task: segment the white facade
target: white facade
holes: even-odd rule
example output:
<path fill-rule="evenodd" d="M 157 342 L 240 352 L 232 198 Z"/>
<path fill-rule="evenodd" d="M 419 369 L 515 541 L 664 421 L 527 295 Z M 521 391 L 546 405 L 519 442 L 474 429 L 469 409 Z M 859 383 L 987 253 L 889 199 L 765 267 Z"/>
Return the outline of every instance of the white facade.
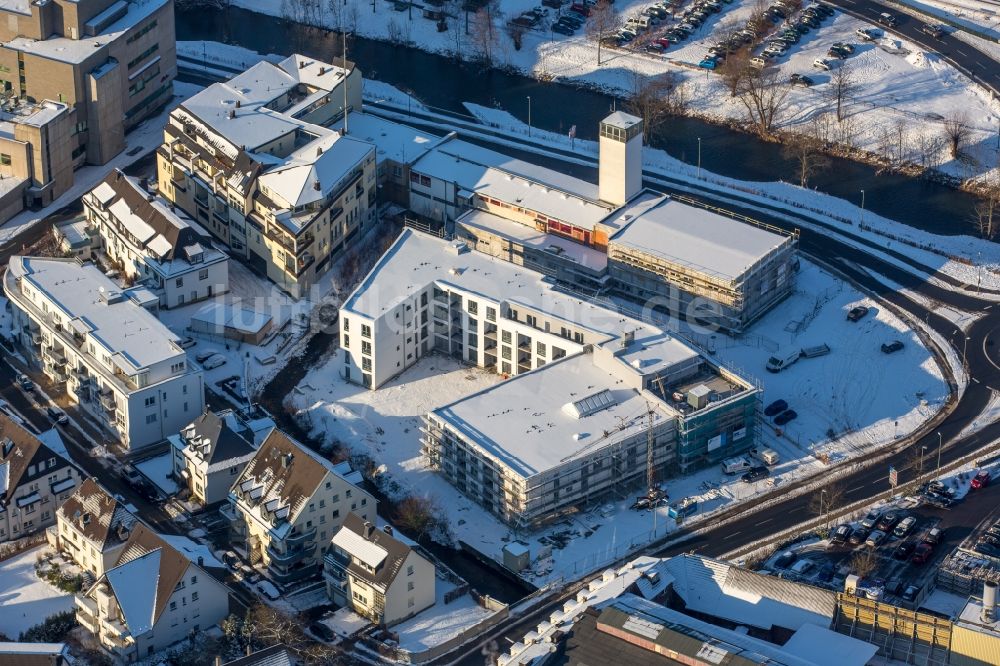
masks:
<path fill-rule="evenodd" d="M 88 478 L 63 502 L 56 512 L 56 525 L 50 533 L 56 548 L 94 576 L 99 577 L 116 564 L 138 519 L 121 503 L 104 490 L 93 478 Z"/>
<path fill-rule="evenodd" d="M 642 152 L 643 126 L 640 118 L 621 112 L 616 112 L 602 120 L 600 126 L 599 149 L 599 179 L 600 199 L 616 206 L 623 206 L 642 189 Z"/>
<path fill-rule="evenodd" d="M 204 401 L 202 372 L 189 367 L 185 353 L 172 332 L 133 299 L 132 291 L 123 291 L 91 264 L 81 265 L 73 260 L 34 258 L 14 256 L 4 277 L 4 292 L 13 305 L 15 339 L 52 380 L 65 385 L 67 395 L 101 423 L 107 435 L 127 449 L 137 449 L 166 439 L 202 412 Z"/>

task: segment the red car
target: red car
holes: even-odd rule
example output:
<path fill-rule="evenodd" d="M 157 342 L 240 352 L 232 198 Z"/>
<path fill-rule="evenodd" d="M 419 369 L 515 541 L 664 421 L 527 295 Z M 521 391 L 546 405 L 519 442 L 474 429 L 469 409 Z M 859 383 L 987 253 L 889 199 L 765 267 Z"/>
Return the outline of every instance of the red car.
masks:
<path fill-rule="evenodd" d="M 931 544 L 926 542 L 922 542 L 915 549 L 911 559 L 913 564 L 921 565 L 926 563 L 931 556 L 934 550 L 934 546 Z"/>
<path fill-rule="evenodd" d="M 991 478 L 990 472 L 986 470 L 980 470 L 971 481 L 970 485 L 972 489 L 982 489 L 989 485 Z"/>

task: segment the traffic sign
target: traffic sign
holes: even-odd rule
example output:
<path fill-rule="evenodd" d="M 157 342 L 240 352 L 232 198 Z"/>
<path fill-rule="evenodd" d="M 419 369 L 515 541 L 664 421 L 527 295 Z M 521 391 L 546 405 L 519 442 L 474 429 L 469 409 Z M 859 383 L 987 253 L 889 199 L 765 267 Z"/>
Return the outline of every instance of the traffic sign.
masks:
<path fill-rule="evenodd" d="M 889 482 L 892 488 L 896 488 L 898 484 L 898 471 L 893 466 L 889 466 Z"/>

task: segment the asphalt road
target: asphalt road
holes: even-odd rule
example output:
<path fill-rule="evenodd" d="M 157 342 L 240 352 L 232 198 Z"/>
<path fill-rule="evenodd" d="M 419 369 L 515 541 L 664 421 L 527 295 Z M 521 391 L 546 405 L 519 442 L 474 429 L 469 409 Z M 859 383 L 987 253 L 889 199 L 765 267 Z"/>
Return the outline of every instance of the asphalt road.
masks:
<path fill-rule="evenodd" d="M 995 92 L 1000 94 L 1000 63 L 984 52 L 950 34 L 946 34 L 937 39 L 920 31 L 925 22 L 920 19 L 901 12 L 896 7 L 869 0 L 825 0 L 826 3 L 858 18 L 868 21 L 884 30 L 895 34 L 919 45 L 927 51 L 938 53 L 956 67 L 961 72 Z M 883 12 L 891 14 L 897 18 L 898 24 L 891 28 L 878 23 L 878 17 Z"/>

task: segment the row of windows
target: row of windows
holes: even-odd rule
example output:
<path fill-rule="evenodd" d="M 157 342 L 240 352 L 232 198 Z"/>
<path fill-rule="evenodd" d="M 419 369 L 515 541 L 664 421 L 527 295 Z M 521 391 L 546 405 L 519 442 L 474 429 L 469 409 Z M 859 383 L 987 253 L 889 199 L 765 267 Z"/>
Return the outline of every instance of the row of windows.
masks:
<path fill-rule="evenodd" d="M 159 50 L 159 43 L 156 43 L 128 62 L 127 69 L 130 71 L 137 65 L 154 53 Z"/>
<path fill-rule="evenodd" d="M 126 43 L 129 44 L 133 43 L 149 32 L 157 27 L 157 21 L 155 18 L 154 20 L 130 36 L 126 39 Z"/>

